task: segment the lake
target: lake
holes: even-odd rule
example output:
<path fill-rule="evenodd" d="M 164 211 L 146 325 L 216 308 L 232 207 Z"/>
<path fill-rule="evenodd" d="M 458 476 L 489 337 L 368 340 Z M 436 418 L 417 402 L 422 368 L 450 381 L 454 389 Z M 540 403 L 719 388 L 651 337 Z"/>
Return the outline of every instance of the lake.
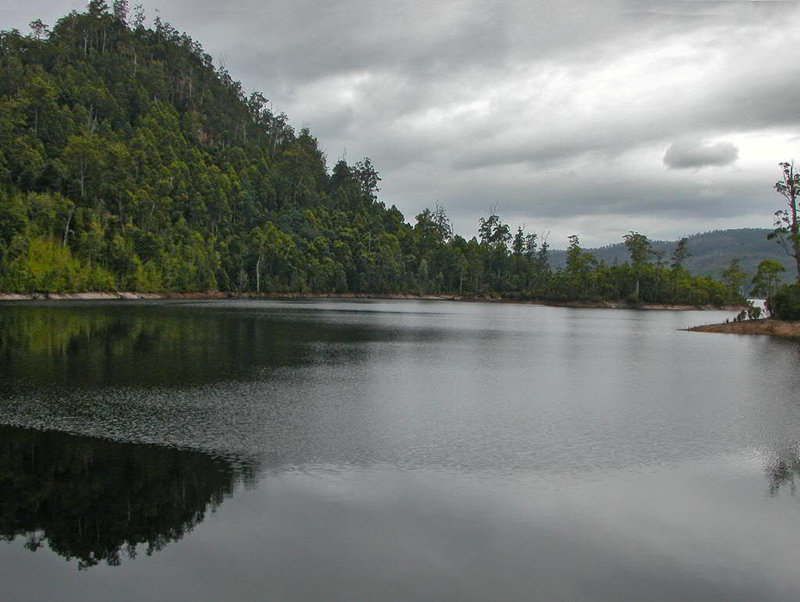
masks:
<path fill-rule="evenodd" d="M 609 310 L 437 301 L 194 301 L 4 303 L 0 314 L 0 598 L 19 600 L 727 600 L 796 600 L 800 598 L 800 501 L 794 489 L 800 477 L 800 347 L 795 341 L 686 332 L 678 329 L 732 317 L 732 313 Z"/>

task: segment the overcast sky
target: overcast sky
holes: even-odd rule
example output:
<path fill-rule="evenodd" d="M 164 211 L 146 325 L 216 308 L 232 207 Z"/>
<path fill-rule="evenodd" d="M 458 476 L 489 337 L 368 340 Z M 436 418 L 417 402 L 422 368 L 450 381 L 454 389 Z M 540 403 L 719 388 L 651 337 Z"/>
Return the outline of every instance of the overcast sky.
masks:
<path fill-rule="evenodd" d="M 157 14 L 198 41 L 249 91 L 260 90 L 298 127 L 309 126 L 327 155 L 329 167 L 344 156 L 351 163 L 369 155 L 382 177 L 381 199 L 399 207 L 410 221 L 425 207 L 441 201 L 461 235 L 474 236 L 478 218 L 495 205 L 503 221 L 536 233 L 548 232 L 552 247 L 564 248 L 568 234 L 577 233 L 585 247 L 617 242 L 628 230 L 638 230 L 653 239 L 672 239 L 697 232 L 730 227 L 770 227 L 781 198 L 770 188 L 780 175 L 778 162 L 800 157 L 800 43 L 800 6 L 795 2 L 611 0 L 525 0 L 397 0 L 390 2 L 359 0 L 156 0 L 144 3 L 149 19 Z M 2 0 L 0 27 L 27 30 L 27 23 L 38 16 L 48 23 L 85 3 L 54 0 Z"/>

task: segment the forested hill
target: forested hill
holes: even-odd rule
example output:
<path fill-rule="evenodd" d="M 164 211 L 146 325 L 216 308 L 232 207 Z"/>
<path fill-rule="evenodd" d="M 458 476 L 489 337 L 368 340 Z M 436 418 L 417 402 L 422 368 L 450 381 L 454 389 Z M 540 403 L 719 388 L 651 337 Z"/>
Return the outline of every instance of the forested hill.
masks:
<path fill-rule="evenodd" d="M 307 130 L 293 131 L 283 114 L 274 114 L 266 98 L 259 93 L 249 95 L 189 37 L 156 18 L 154 28 L 145 28 L 143 14 L 129 16 L 126 2 L 115 2 L 112 11 L 102 2 L 91 2 L 86 14 L 70 13 L 51 29 L 35 22 L 32 36 L 12 31 L 0 33 L 0 178 L 3 188 L 0 251 L 3 290 L 103 289 L 158 290 L 349 290 L 395 288 L 405 270 L 401 243 L 412 233 L 399 211 L 376 202 L 378 175 L 368 159 L 349 165 L 340 161 L 330 175 L 317 141 Z"/>
<path fill-rule="evenodd" d="M 795 262 L 775 240 L 768 240 L 767 236 L 772 230 L 757 228 L 744 228 L 740 229 L 718 230 L 692 235 L 687 238 L 687 246 L 689 254 L 684 264 L 689 273 L 699 276 L 704 275 L 720 277 L 734 258 L 738 259 L 741 269 L 751 276 L 755 274 L 759 263 L 764 259 L 773 259 L 782 264 L 787 270 L 784 280 L 794 281 L 796 270 Z M 623 263 L 628 260 L 628 251 L 623 242 L 599 248 L 587 249 L 596 257 L 608 264 Z M 674 253 L 678 241 L 651 241 L 652 250 L 661 253 L 668 258 Z M 551 263 L 554 268 L 564 266 L 566 261 L 566 251 L 554 250 L 551 254 Z"/>
<path fill-rule="evenodd" d="M 296 132 L 261 93 L 249 94 L 192 39 L 158 18 L 149 28 L 140 8 L 130 13 L 127 1 L 91 1 L 85 13 L 70 12 L 51 28 L 37 20 L 31 23 L 31 33 L 0 31 L 0 292 L 50 292 L 95 290 L 174 291 L 239 291 L 313 293 L 425 293 L 567 300 L 628 300 L 633 302 L 722 303 L 740 300 L 741 272 L 731 270 L 725 283 L 688 275 L 682 252 L 665 264 L 652 263 L 647 238 L 638 235 L 628 241 L 632 261 L 612 266 L 599 261 L 572 237 L 564 269 L 551 270 L 547 246 L 520 229 L 515 234 L 493 213 L 479 220 L 477 236 L 468 240 L 455 234 L 442 206 L 417 214 L 413 227 L 394 206 L 388 207 L 378 199 L 380 177 L 368 157 L 351 165 L 341 160 L 330 168 L 317 141 L 306 128 Z"/>

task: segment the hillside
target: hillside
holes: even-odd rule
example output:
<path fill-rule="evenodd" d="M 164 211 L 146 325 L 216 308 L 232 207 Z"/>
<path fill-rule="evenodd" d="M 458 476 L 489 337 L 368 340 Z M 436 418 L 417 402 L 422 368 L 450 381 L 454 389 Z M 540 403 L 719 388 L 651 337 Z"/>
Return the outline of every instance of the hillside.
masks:
<path fill-rule="evenodd" d="M 378 175 L 368 158 L 351 165 L 340 161 L 329 174 L 323 152 L 309 130 L 294 131 L 284 114 L 275 114 L 263 94 L 249 95 L 189 37 L 156 18 L 154 28 L 145 28 L 142 14 L 130 18 L 123 3 L 116 3 L 112 13 L 103 2 L 91 2 L 87 13 L 70 13 L 50 30 L 40 23 L 28 37 L 14 31 L 0 33 L 0 291 L 66 290 L 356 290 L 389 289 L 400 286 L 403 253 L 397 244 L 412 233 L 399 211 L 377 202 Z"/>
<path fill-rule="evenodd" d="M 515 233 L 494 213 L 481 219 L 471 240 L 455 234 L 443 206 L 423 210 L 410 225 L 398 209 L 379 200 L 379 171 L 367 157 L 350 165 L 342 159 L 329 168 L 324 151 L 308 129 L 293 130 L 285 114 L 274 112 L 263 93 L 249 94 L 190 37 L 157 18 L 149 28 L 140 7 L 130 16 L 126 2 L 114 2 L 111 10 L 103 1 L 93 0 L 85 13 L 71 12 L 52 27 L 34 20 L 29 36 L 14 30 L 0 32 L 0 293 L 109 291 L 170 292 L 226 291 L 268 293 L 448 294 L 554 300 L 623 300 L 634 303 L 720 304 L 740 301 L 737 284 L 692 277 L 680 266 L 673 269 L 645 263 L 602 266 L 575 243 L 565 270 L 551 270 L 547 246 L 520 229 Z"/>
<path fill-rule="evenodd" d="M 773 240 L 767 240 L 768 229 L 752 228 L 713 231 L 688 236 L 688 249 L 690 254 L 684 265 L 690 273 L 697 276 L 709 275 L 718 278 L 734 257 L 739 259 L 741 269 L 750 276 L 756 273 L 758 264 L 764 259 L 774 259 L 784 265 L 788 271 L 784 274 L 784 281 L 794 280 L 796 269 L 794 260 L 788 256 L 780 245 Z M 586 250 L 609 265 L 629 261 L 629 254 L 623 243 Z M 677 241 L 651 241 L 653 251 L 663 253 L 667 261 L 674 251 Z M 564 267 L 566 260 L 566 251 L 554 250 L 550 254 L 552 267 Z"/>

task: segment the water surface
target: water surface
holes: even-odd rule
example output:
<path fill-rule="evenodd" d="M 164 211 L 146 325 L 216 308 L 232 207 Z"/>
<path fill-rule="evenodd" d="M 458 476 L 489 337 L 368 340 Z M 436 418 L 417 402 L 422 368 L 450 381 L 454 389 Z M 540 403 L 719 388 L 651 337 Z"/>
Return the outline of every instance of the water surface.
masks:
<path fill-rule="evenodd" d="M 795 535 L 800 525 L 800 501 L 795 496 L 800 426 L 796 343 L 783 340 L 683 332 L 679 328 L 729 318 L 730 313 L 592 310 L 513 305 L 399 301 L 347 302 L 212 301 L 7 304 L 0 311 L 0 482 L 5 493 L 0 508 L 0 595 L 22 600 L 46 599 L 509 600 L 796 600 L 800 595 Z"/>

